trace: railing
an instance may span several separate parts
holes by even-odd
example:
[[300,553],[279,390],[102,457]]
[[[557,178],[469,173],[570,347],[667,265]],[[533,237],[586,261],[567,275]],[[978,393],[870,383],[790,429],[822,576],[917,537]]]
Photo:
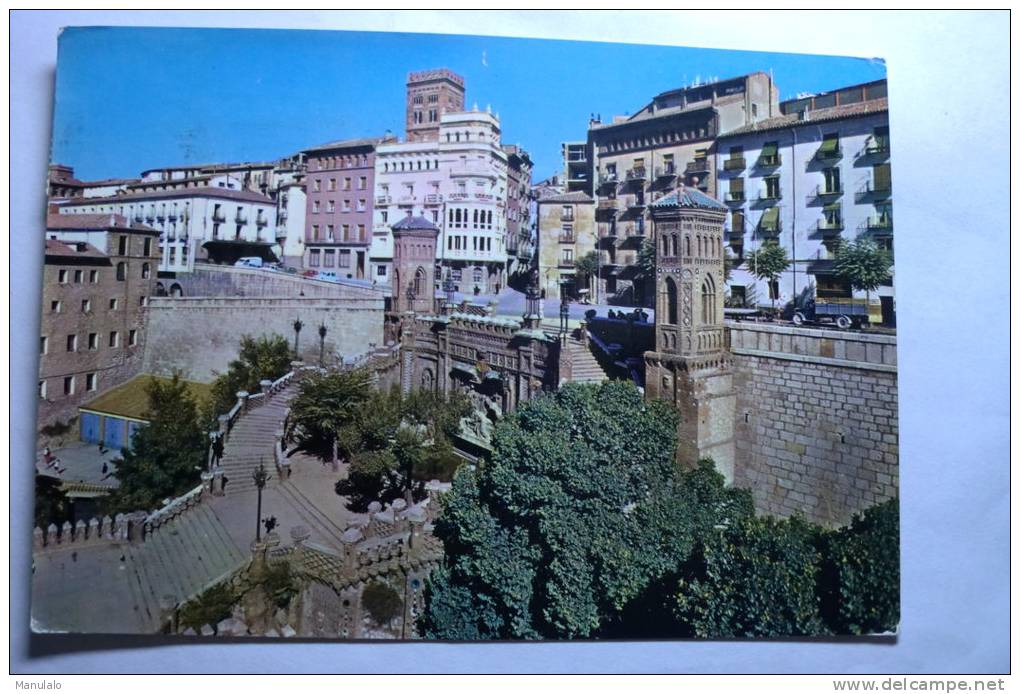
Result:
[[860,158],[872,156],[882,156],[890,154],[890,145],[888,141],[881,141],[869,140],[861,150],[857,153],[856,158]]
[[725,194],[725,201],[729,203],[743,203],[746,199],[744,191],[738,191],[734,192],[729,192]]
[[759,225],[756,230],[757,235],[762,238],[773,238],[782,233],[782,223],[778,222],[773,226],[763,226]]
[[417,197],[412,195],[403,195],[398,200],[398,204],[403,205],[413,205],[417,201]]
[[51,523],[45,528],[36,526],[33,530],[33,550],[39,550],[67,546],[73,543],[77,546],[107,542],[118,543],[128,540],[128,515],[121,513],[112,516],[93,517],[87,522],[79,520],[73,525],[67,520],[61,526]]
[[574,235],[570,234],[562,234],[558,236],[559,243],[568,243],[572,244],[576,241]]
[[214,211],[212,215],[212,221],[216,223],[226,223],[226,217],[225,213],[221,212]]
[[844,192],[842,184],[838,184],[834,186],[829,186],[825,184],[818,184],[810,197],[823,197],[840,196]]
[[610,184],[614,184],[618,182],[618,175],[615,173],[608,173],[602,174],[599,178],[599,186]]
[[256,225],[259,227],[264,227],[268,225],[268,221],[265,217],[259,216],[256,220]]
[[375,205],[387,205],[391,203],[393,197],[386,195],[382,196],[376,196],[375,201]]
[[782,200],[782,195],[781,191],[770,191],[766,190],[760,192],[757,199],[759,201],[769,201],[767,202]]
[[708,159],[696,159],[687,164],[685,168],[685,173],[689,174],[698,173],[704,173],[709,171]]
[[561,212],[560,220],[564,222],[573,222],[575,219],[573,212]]
[[723,167],[725,171],[738,171],[746,168],[746,161],[744,157],[732,157],[723,161]]
[[235,224],[247,224],[248,218],[246,214],[242,213],[237,213],[234,218]]
[[626,175],[627,181],[638,180],[644,180],[646,177],[646,169],[643,167],[637,167],[627,171]]
[[460,201],[469,199],[469,194],[465,192],[459,192],[455,193],[451,193],[448,198],[452,201]]
[[859,188],[855,194],[855,201],[860,202],[870,197],[888,197],[891,193],[891,186],[882,188],[875,188],[873,181],[869,179]]
[[632,209],[645,208],[646,204],[643,197],[636,197],[627,202],[627,208]]
[[842,158],[843,154],[841,147],[837,145],[835,148],[829,149],[824,149],[821,147],[815,152],[814,159],[818,161],[836,161]]
[[844,225],[842,219],[834,220],[827,220],[823,219],[817,221],[814,227],[814,232],[824,235],[838,234],[844,230]]
[[425,204],[429,205],[438,204],[442,203],[443,199],[443,195],[439,194],[426,194],[425,197]]
[[672,177],[676,175],[676,168],[674,164],[668,164],[660,167],[656,167],[655,172],[656,178],[668,178]]
[[489,201],[493,200],[495,196],[493,194],[481,193],[476,193],[474,198],[481,200]]
[[566,268],[570,268],[574,267],[575,263],[574,259],[564,259],[560,258],[558,262],[558,267]]
[[597,205],[597,209],[601,211],[612,210],[616,211],[617,207],[617,202],[615,198],[609,198],[607,199],[603,198],[598,201]]
[[756,165],[761,168],[768,168],[780,166],[782,162],[780,153],[773,155],[761,155],[757,160]]
[[145,535],[149,534],[168,522],[176,518],[187,510],[200,503],[205,486],[204,482],[186,493],[174,499],[161,508],[149,514],[145,519]]
[[893,229],[892,217],[875,217],[873,216],[868,218],[858,226],[858,232],[867,232],[875,234],[891,234]]

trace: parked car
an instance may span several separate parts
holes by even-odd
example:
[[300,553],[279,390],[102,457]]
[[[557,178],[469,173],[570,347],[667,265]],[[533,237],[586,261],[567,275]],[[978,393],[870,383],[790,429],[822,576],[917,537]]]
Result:
[[338,280],[336,273],[331,271],[319,271],[316,275],[316,279],[332,282],[337,282]]
[[239,267],[262,268],[264,264],[261,257],[243,257],[234,263],[234,267]]
[[801,325],[807,323],[834,323],[839,329],[858,328],[868,325],[869,319],[869,307],[867,301],[863,299],[819,299],[809,298],[802,306],[795,309],[791,319],[795,325]]

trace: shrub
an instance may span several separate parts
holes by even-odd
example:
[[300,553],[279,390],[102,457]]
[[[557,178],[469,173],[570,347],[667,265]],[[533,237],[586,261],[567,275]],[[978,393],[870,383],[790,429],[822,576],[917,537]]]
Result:
[[380,581],[373,581],[366,586],[362,594],[362,604],[372,619],[380,626],[385,626],[402,613],[403,601],[399,593],[388,584]]

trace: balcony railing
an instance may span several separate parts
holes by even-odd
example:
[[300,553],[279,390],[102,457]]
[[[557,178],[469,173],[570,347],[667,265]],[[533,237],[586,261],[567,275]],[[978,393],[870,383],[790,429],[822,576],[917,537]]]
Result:
[[782,162],[781,156],[779,153],[774,155],[761,155],[757,160],[756,165],[760,168],[772,168],[780,166]]
[[657,179],[667,178],[671,178],[676,175],[676,167],[674,163],[671,163],[655,168],[655,175]]
[[236,224],[247,224],[248,218],[246,214],[240,212],[235,214],[234,221]]
[[425,205],[432,205],[441,204],[443,200],[443,196],[440,194],[427,194],[425,197]]
[[824,162],[837,161],[842,158],[843,154],[841,147],[837,145],[836,147],[827,149],[822,147],[819,148],[814,155],[814,159],[820,162]]
[[288,217],[288,212],[286,208],[281,208],[278,213],[278,221],[282,222],[286,221]]
[[398,205],[412,205],[416,203],[417,197],[413,195],[403,195],[398,200]]
[[736,191],[734,192],[727,192],[725,195],[725,202],[730,203],[742,203],[746,201],[746,196],[744,191]]
[[265,217],[259,216],[256,219],[256,225],[260,228],[264,227],[268,225],[268,221]]
[[572,212],[562,212],[560,216],[560,220],[564,222],[572,222],[576,219]]
[[562,268],[573,268],[575,263],[574,259],[569,259],[561,258],[558,262],[558,266]]
[[218,211],[214,211],[212,215],[212,221],[215,223],[226,223],[226,218],[225,213]]
[[844,192],[842,184],[837,184],[834,186],[830,186],[826,184],[819,184],[814,190],[810,197],[816,198],[820,198],[841,196]]
[[391,203],[393,197],[386,195],[382,196],[376,196],[375,200],[375,204],[380,206],[383,205],[387,205]]
[[768,202],[777,201],[782,199],[782,195],[781,191],[774,191],[764,190],[759,193],[757,200],[763,202]]
[[855,194],[855,201],[860,202],[869,198],[884,198],[891,196],[891,185],[881,188],[875,188],[873,181],[869,179],[859,188]]
[[600,198],[597,204],[597,209],[600,211],[606,211],[611,210],[615,211],[617,208],[617,202],[615,198]]
[[890,152],[890,145],[888,140],[879,140],[869,139],[861,150],[857,153],[856,158],[887,156]]
[[143,212],[139,211],[133,214],[133,218],[135,222],[142,222],[144,218]]
[[614,172],[610,173],[606,173],[602,174],[599,178],[599,185],[602,186],[603,185],[614,184],[618,182],[618,175]]
[[575,236],[572,234],[560,234],[558,238],[559,243],[563,243],[572,244],[575,242]]
[[769,226],[759,225],[756,230],[756,234],[761,238],[774,238],[781,234],[782,230],[782,225],[781,221]]
[[746,168],[746,161],[744,157],[732,157],[723,161],[723,167],[725,171],[739,171]]
[[821,219],[816,222],[814,229],[817,233],[827,236],[841,233],[844,229],[844,225],[842,219],[837,219],[831,220]]
[[496,197],[492,194],[484,193],[475,193],[475,198],[479,200],[490,201]]
[[465,192],[459,192],[455,193],[451,193],[448,198],[452,201],[460,201],[468,199],[469,194]]
[[604,230],[603,237],[606,238],[613,239],[617,238],[617,227],[615,223],[608,226],[608,228]]
[[646,205],[645,201],[643,197],[636,197],[631,199],[627,202],[627,206],[628,210],[632,210],[643,209]]
[[865,232],[876,235],[882,235],[891,234],[893,230],[893,222],[891,216],[870,216],[858,226],[858,233]]
[[709,166],[707,158],[703,159],[696,159],[686,165],[685,170],[685,174],[706,173],[709,171]]
[[646,179],[646,169],[643,167],[637,167],[627,171],[626,177],[628,181],[642,180]]

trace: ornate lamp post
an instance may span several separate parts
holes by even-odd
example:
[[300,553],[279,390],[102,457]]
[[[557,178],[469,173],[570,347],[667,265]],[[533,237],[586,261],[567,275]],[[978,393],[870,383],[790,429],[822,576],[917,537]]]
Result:
[[260,462],[259,467],[254,471],[252,476],[257,489],[257,513],[256,536],[256,542],[261,541],[261,529],[262,525],[261,518],[262,493],[270,476],[265,469],[264,462]]
[[453,280],[448,276],[443,283],[443,289],[445,293],[445,300],[444,313],[449,312],[454,304],[455,292]]
[[407,310],[414,313],[414,303],[416,298],[416,294],[414,290],[413,285],[409,285],[406,292],[407,304]]
[[320,339],[320,368],[324,366],[324,342],[327,331],[326,327],[323,322],[319,327],[318,332]]
[[298,350],[299,344],[299,336],[300,332],[304,325],[300,319],[296,319],[293,324],[293,327],[295,334],[294,351],[296,359],[300,359],[300,355]]
[[566,334],[567,330],[569,315],[569,302],[567,297],[563,294],[559,310],[560,322],[560,331],[561,335]]

